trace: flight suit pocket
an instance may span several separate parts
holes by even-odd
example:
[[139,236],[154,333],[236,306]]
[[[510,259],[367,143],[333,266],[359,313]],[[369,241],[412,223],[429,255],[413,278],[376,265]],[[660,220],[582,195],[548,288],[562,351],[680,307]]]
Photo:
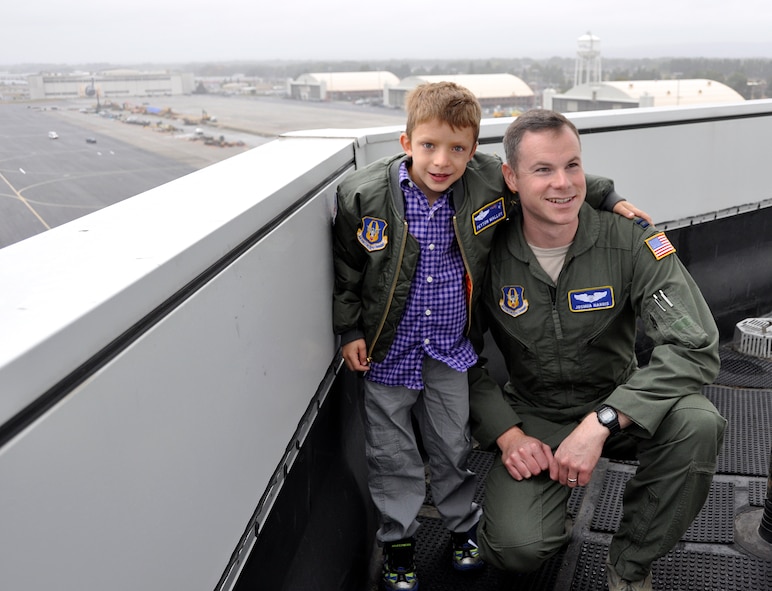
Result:
[[645,314],[643,319],[648,336],[653,339],[657,345],[666,342],[675,343],[690,348],[699,348],[705,346],[708,341],[708,336],[705,331],[686,311],[677,295],[665,294],[662,289],[651,295],[644,303]]

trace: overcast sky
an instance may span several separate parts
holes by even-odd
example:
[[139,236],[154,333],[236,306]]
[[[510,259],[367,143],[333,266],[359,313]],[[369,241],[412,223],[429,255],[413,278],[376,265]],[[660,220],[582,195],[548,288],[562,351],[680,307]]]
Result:
[[291,60],[446,59],[575,56],[578,37],[588,32],[600,38],[601,57],[772,57],[772,5],[769,0],[546,0],[477,2],[468,0],[423,1],[419,0],[328,0],[130,0],[124,3],[101,0],[21,0],[5,3],[0,18],[0,66],[27,63],[51,63],[74,64],[88,62],[127,63],[286,59]]

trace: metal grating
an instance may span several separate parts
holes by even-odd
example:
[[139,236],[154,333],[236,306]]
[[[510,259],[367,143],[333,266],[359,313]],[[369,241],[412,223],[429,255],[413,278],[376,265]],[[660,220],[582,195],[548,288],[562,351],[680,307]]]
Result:
[[719,374],[714,383],[727,386],[772,389],[772,361],[746,355],[727,347],[721,347],[719,351],[721,362]]
[[734,542],[734,483],[712,481],[708,498],[702,509],[688,529],[681,538],[681,541],[709,543],[726,543],[730,544]]
[[625,486],[633,474],[616,470],[608,469],[605,475],[602,490],[598,499],[590,526],[593,531],[608,533],[613,533],[617,531],[622,515],[622,498]]
[[605,564],[608,553],[608,546],[601,544],[590,542],[582,542],[580,549],[580,554],[574,574],[571,587],[571,591],[597,591],[608,590],[607,581],[605,571]]
[[468,468],[477,475],[478,484],[474,500],[477,504],[482,504],[484,497],[484,483],[488,473],[494,461],[495,453],[477,450],[473,450],[468,461]]
[[[734,484],[714,481],[704,506],[689,528],[682,537],[682,541],[708,543],[734,543]],[[622,501],[625,485],[634,474],[609,469],[606,473],[602,491],[595,509],[590,526],[593,531],[604,533],[616,533],[622,518]]]
[[703,387],[703,392],[728,421],[723,447],[719,453],[717,469],[717,473],[751,476],[767,476],[770,453],[772,446],[772,390],[733,389],[723,386],[712,385]]
[[[772,589],[772,562],[745,555],[712,554],[674,549],[652,565],[653,579],[653,590],[658,591],[764,591]],[[591,542],[583,542],[580,551],[579,565],[575,571],[571,591],[599,591],[607,589],[605,569],[605,562],[609,546]]]
[[749,496],[749,506],[764,507],[767,491],[767,480],[751,480],[749,483],[749,488],[748,492]]
[[578,514],[586,492],[586,487],[578,486],[573,488],[567,504],[567,512],[570,517],[575,518]]

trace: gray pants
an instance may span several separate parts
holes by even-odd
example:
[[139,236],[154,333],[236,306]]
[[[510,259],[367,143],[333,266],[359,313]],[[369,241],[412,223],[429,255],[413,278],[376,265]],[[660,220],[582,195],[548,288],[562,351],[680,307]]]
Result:
[[413,428],[412,413],[416,416],[423,444],[428,456],[432,498],[446,528],[454,532],[465,532],[479,521],[480,509],[473,501],[476,487],[476,476],[466,468],[471,446],[467,374],[453,370],[440,362],[425,356],[423,366],[424,391],[382,385],[365,379],[364,394],[369,488],[373,501],[381,516],[381,526],[377,533],[379,542],[390,542],[415,535],[419,525],[417,515],[425,500],[426,484],[424,465]]
[[[623,499],[623,517],[609,547],[609,562],[622,578],[633,581],[640,580],[648,574],[654,561],[672,549],[700,511],[708,495],[716,464],[716,457],[723,439],[725,421],[709,401],[701,395],[689,395],[675,404],[651,439],[635,436],[635,427],[609,439],[604,450],[604,456],[615,458],[637,458],[641,464],[636,474],[627,484]],[[518,482],[508,474],[499,457],[487,477],[484,512],[478,533],[481,557],[488,563],[502,569],[520,572],[534,571],[567,541],[565,526],[567,500],[571,490],[543,474]],[[555,424],[555,431],[564,426]]]

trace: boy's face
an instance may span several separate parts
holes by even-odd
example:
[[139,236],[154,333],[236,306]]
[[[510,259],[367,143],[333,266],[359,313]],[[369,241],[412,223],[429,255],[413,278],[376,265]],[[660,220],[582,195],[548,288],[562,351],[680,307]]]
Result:
[[430,202],[434,201],[464,174],[467,164],[475,153],[477,145],[472,128],[452,128],[446,123],[436,120],[417,125],[409,138],[404,132],[399,139],[405,153],[412,158],[410,173],[412,179],[424,193]]

